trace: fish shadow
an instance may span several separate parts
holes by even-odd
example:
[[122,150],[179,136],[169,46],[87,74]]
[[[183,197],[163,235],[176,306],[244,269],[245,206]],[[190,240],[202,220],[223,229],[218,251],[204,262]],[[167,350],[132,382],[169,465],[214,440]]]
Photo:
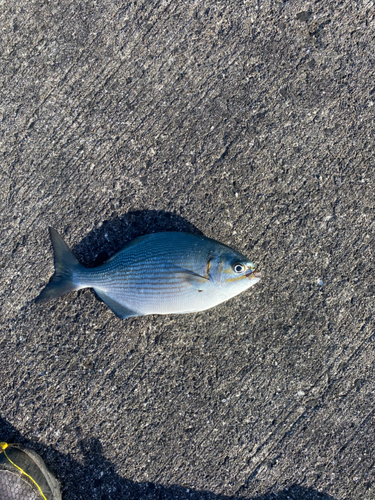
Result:
[[[124,245],[137,237],[147,234],[166,231],[188,232],[198,235],[204,234],[192,224],[176,214],[170,212],[153,210],[142,210],[127,213],[121,216],[114,215],[111,219],[105,221],[98,227],[94,229],[89,233],[77,244],[72,249],[72,250],[81,263],[87,267],[96,267],[104,262],[122,248]],[[65,234],[69,234],[70,226],[65,229]]]
[[48,446],[25,439],[10,423],[0,417],[0,441],[11,443],[18,443],[31,448],[40,454],[48,467],[61,483],[63,500],[207,500],[277,500],[337,500],[328,494],[295,484],[284,490],[254,497],[244,496],[228,496],[220,495],[204,490],[196,490],[176,485],[166,486],[150,482],[134,482],[123,477],[118,474],[113,463],[103,456],[101,444],[97,438],[84,439],[79,442],[79,446],[84,458],[83,462],[75,460],[70,453],[64,454]]

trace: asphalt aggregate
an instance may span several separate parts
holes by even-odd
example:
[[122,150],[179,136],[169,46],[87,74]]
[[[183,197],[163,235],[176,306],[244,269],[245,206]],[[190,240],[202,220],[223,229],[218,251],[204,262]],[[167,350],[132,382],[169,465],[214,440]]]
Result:
[[[36,450],[61,482],[64,500],[199,500],[347,500],[375,498],[375,331],[374,327],[375,159],[375,9],[373,0],[234,0],[88,1],[8,0],[0,3],[0,441],[24,443]],[[47,227],[58,229],[82,264],[95,267],[135,237],[155,231],[187,231],[213,238],[247,255],[262,273],[262,280],[250,290],[209,311],[188,315],[152,316],[120,320],[89,290],[72,293],[42,306],[33,302],[53,274],[53,256]]]

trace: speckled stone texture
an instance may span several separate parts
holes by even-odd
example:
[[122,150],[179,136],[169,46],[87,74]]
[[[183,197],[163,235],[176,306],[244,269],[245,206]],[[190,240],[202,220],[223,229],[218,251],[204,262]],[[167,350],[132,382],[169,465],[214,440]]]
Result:
[[[264,0],[151,1],[63,0],[58,2],[16,0],[0,3],[0,155],[0,270],[0,376],[1,440],[27,443],[35,448],[61,481],[65,500],[164,499],[338,500],[375,499],[375,438],[374,223],[375,7],[371,0],[282,1]],[[54,271],[48,225],[60,231],[83,264],[93,267],[137,235],[163,230],[199,231],[248,255],[260,268],[264,277],[253,289],[210,311],[193,315],[145,317],[121,321],[88,290],[71,294],[41,307],[33,302]]]

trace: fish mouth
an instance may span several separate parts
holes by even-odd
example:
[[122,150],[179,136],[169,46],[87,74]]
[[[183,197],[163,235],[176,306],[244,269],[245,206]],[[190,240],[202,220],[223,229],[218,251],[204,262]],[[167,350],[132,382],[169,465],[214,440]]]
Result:
[[245,274],[248,279],[256,279],[254,278],[260,279],[262,275],[260,271],[253,269],[255,270],[252,270]]

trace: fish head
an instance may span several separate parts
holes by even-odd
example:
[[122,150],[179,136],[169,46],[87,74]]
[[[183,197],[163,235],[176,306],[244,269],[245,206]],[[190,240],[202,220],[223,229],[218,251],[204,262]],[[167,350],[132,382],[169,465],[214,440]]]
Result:
[[230,297],[234,296],[249,288],[258,282],[261,278],[261,274],[255,267],[253,263],[244,256],[232,250],[231,252],[225,251],[212,256],[207,266],[208,270],[207,274],[211,282],[215,287],[219,288]]

